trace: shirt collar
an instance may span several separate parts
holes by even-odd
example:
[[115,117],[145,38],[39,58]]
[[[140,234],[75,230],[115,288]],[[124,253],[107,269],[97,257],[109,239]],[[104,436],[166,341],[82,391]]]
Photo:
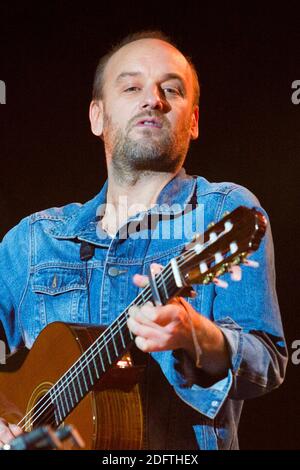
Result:
[[[53,237],[61,239],[75,239],[84,240],[99,246],[108,246],[110,239],[104,231],[100,230],[96,230],[99,219],[99,208],[104,206],[106,201],[107,187],[108,183],[107,179],[100,192],[91,200],[80,206],[76,213],[71,216],[67,217],[49,231],[48,231]],[[187,174],[183,167],[166,185],[161,191],[158,197],[157,202],[152,208],[147,211],[149,213],[174,215],[184,211],[187,204],[190,202],[195,191],[196,183],[196,178]],[[127,220],[140,220],[145,216],[145,212],[141,212]]]

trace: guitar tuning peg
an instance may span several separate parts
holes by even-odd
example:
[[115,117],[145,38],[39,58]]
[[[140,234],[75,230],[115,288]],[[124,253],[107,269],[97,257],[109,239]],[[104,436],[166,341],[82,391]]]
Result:
[[222,266],[217,270],[216,275],[217,276],[219,276],[223,274],[227,271],[226,267],[224,265]]
[[246,252],[244,252],[240,254],[240,261],[243,263],[246,259],[248,255],[248,253]]
[[227,262],[226,262],[222,264],[216,273],[216,276],[220,276],[226,272],[228,272],[230,268],[230,264]]
[[207,227],[208,229],[212,228],[215,224],[215,222],[210,222]]
[[224,268],[224,272],[227,272],[228,271],[230,266],[228,262],[224,263],[223,263],[222,267]]
[[231,262],[231,265],[237,265],[241,263],[241,259],[240,256],[236,256]]
[[210,273],[206,275],[203,280],[203,284],[209,284],[215,276],[213,273]]

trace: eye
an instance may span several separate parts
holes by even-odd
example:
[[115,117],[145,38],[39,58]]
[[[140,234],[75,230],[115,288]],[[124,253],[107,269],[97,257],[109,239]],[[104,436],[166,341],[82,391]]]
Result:
[[181,91],[178,89],[170,87],[166,87],[165,89],[164,87],[164,92],[172,95],[182,95]]
[[124,92],[131,92],[139,90],[140,88],[135,86],[131,86],[133,87],[130,87],[124,90]]

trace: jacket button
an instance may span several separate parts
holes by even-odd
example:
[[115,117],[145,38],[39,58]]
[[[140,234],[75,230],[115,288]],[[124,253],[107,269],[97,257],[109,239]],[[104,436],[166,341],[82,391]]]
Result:
[[121,270],[116,267],[110,267],[108,270],[108,274],[113,277],[117,276],[122,273],[124,273],[128,270]]

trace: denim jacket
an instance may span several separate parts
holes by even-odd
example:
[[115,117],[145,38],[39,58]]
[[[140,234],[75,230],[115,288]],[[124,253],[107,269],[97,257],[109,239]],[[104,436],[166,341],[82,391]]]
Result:
[[[108,324],[126,308],[140,292],[131,280],[134,273],[147,273],[150,264],[154,262],[164,265],[180,253],[195,233],[200,219],[206,228],[210,222],[219,220],[225,211],[231,211],[238,206],[258,207],[265,213],[252,193],[244,187],[231,183],[212,183],[201,177],[186,175],[183,168],[162,190],[154,207],[130,218],[125,225],[134,222],[137,228],[130,237],[120,237],[121,229],[112,239],[99,226],[99,208],[106,201],[107,181],[97,196],[84,204],[74,203],[41,211],[25,218],[6,234],[0,246],[0,274],[1,280],[0,317],[11,353],[24,346],[30,348],[40,331],[50,322],[59,321],[75,323]],[[279,386],[283,380],[287,360],[287,356],[275,287],[274,255],[270,225],[259,248],[250,258],[259,262],[259,268],[242,267],[242,279],[239,283],[231,280],[228,273],[223,276],[230,286],[224,290],[213,284],[194,286],[197,296],[188,300],[197,311],[217,324],[225,336],[230,354],[231,365],[226,377],[221,380],[206,376],[202,371],[195,373],[195,380],[187,386],[181,366],[182,356],[173,351],[158,352],[146,355],[148,363],[144,386],[146,399],[148,443],[148,449],[238,449],[237,428],[244,399],[262,395]],[[95,246],[94,256],[86,263],[80,260],[80,244],[83,240]],[[157,216],[154,226],[143,228],[141,221],[150,214]],[[192,212],[193,216],[180,237],[174,235],[177,229]],[[171,236],[161,237],[167,220],[171,226]],[[185,213],[185,207],[195,201],[191,213]]]

